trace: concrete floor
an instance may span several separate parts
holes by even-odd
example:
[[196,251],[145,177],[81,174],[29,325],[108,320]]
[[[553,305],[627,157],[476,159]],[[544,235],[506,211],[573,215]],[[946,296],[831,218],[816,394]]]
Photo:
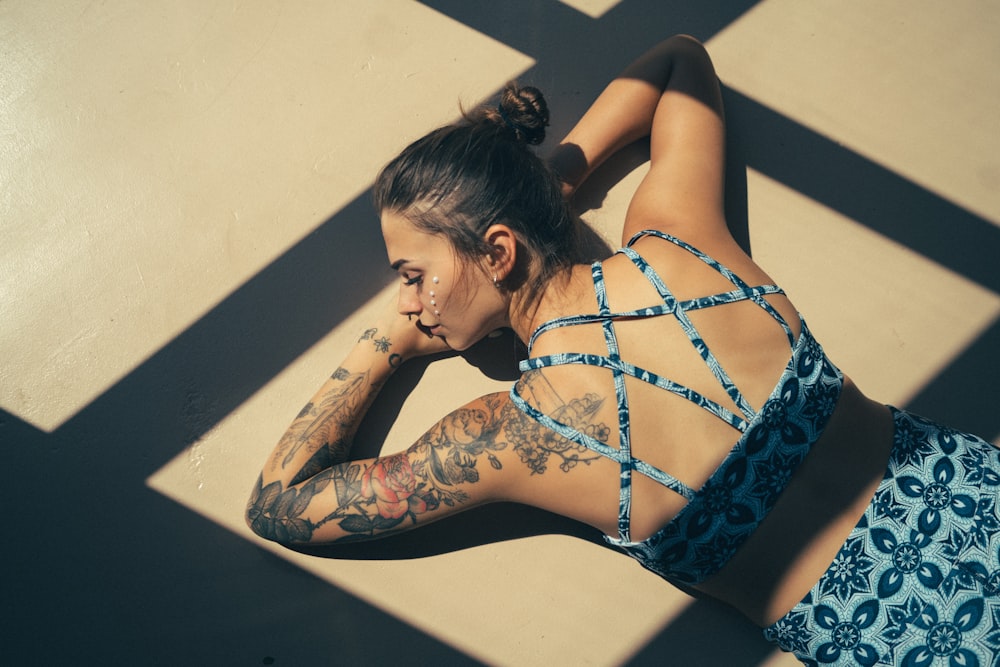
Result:
[[[551,101],[556,139],[615,72],[659,38],[685,31],[707,42],[725,86],[731,133],[731,205],[758,259],[794,299],[831,355],[870,394],[995,440],[1000,432],[995,374],[1000,366],[1000,6],[989,1],[804,3],[793,0],[682,2],[672,0],[275,2],[3,0],[0,9],[0,417],[7,531],[0,660],[15,665],[172,665],[485,664],[506,665],[786,665],[747,623],[714,603],[691,600],[599,544],[580,526],[519,507],[491,507],[376,545],[300,554],[259,542],[242,524],[243,506],[259,466],[287,424],[370,318],[391,279],[367,191],[377,168],[408,142],[516,77],[542,87]],[[511,382],[514,342],[500,338],[478,355],[409,368],[390,391],[362,446],[388,437],[387,451],[404,448],[442,411]],[[612,241],[642,168],[634,153],[610,165],[583,196],[588,223]]]

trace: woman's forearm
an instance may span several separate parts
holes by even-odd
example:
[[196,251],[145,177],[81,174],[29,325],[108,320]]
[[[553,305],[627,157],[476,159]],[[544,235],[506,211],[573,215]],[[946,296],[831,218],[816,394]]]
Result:
[[263,485],[279,480],[285,488],[299,484],[324,469],[347,460],[353,438],[364,416],[383,385],[398,365],[398,356],[393,353],[391,339],[377,327],[366,331],[348,355],[310,401],[302,409],[281,438],[262,470]]
[[627,145],[650,134],[655,113],[661,97],[669,85],[675,61],[703,48],[695,39],[684,36],[674,36],[662,42],[648,51],[613,80],[549,157],[549,163],[563,182],[568,193],[575,189],[606,159]]

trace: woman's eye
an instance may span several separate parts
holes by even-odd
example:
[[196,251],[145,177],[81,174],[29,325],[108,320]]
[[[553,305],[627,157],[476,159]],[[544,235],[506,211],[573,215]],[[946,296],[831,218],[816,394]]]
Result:
[[409,286],[409,285],[420,284],[422,281],[422,276],[418,275],[411,278],[404,277],[403,284]]

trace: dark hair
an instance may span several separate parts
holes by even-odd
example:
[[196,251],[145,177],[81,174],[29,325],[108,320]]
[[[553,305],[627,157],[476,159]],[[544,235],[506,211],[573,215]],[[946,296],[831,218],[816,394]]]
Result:
[[[433,131],[408,146],[382,169],[372,189],[376,211],[392,210],[404,216],[421,231],[447,237],[460,256],[479,263],[492,250],[484,235],[491,224],[508,224],[519,240],[519,257],[527,256],[504,282],[509,289],[527,286],[522,308],[533,305],[547,281],[578,260],[580,243],[577,225],[566,206],[557,177],[529,147],[543,142],[549,115],[542,93],[534,87],[520,87],[512,82],[504,86],[498,105],[484,105],[463,113],[460,121]],[[537,266],[529,276],[529,265]]]

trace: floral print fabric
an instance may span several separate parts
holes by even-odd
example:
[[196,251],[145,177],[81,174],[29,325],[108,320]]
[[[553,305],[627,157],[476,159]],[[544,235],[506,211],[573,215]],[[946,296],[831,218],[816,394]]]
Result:
[[1000,520],[995,502],[1000,481],[1000,450],[979,438],[943,427],[904,411],[893,409],[895,424],[894,444],[885,475],[867,510],[824,575],[801,602],[765,631],[765,637],[807,664],[985,667],[1000,664]]
[[695,585],[719,571],[733,556],[771,509],[814,443],[818,440],[836,405],[842,387],[843,375],[830,362],[803,322],[803,328],[781,380],[769,399],[751,421],[728,456],[689,503],[662,529],[641,543],[604,538],[611,544],[623,549],[648,569],[674,583]]

